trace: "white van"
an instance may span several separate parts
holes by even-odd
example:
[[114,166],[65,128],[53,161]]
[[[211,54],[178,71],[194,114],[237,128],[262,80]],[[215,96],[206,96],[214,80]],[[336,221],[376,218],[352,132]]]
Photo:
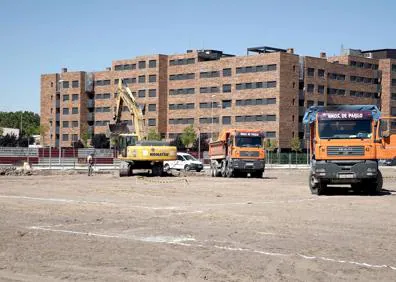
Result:
[[201,161],[197,160],[196,158],[191,155],[187,153],[177,153],[177,160],[173,161],[165,161],[164,164],[164,171],[167,171],[171,169],[179,170],[183,170],[187,171],[194,170],[198,172],[199,172],[203,169],[203,165]]

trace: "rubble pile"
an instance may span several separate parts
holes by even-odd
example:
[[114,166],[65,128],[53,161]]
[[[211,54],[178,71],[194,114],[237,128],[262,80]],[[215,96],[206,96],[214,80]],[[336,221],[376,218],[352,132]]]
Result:
[[24,170],[20,168],[14,167],[3,167],[5,168],[0,168],[0,176],[4,175],[5,176],[21,176],[32,175],[32,171],[28,170]]

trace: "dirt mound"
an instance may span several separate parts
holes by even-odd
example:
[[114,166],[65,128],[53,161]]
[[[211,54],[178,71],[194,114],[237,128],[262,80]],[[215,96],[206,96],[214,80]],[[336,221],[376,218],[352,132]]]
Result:
[[0,176],[4,175],[7,176],[24,176],[31,175],[33,174],[31,170],[25,170],[21,168],[13,167],[7,167],[3,168],[0,168]]

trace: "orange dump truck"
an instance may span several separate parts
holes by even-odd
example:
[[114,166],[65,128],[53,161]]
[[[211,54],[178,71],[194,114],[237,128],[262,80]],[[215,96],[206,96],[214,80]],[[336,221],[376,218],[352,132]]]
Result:
[[329,184],[350,184],[353,190],[364,191],[373,194],[377,194],[381,191],[383,180],[378,164],[379,159],[392,159],[396,157],[396,135],[390,135],[388,117],[382,117],[378,108],[373,105],[341,105],[328,107],[318,106],[310,107],[305,113],[303,121],[308,127],[310,146],[311,164],[309,180],[310,189],[312,194],[324,194],[330,189]]
[[225,177],[231,177],[235,176],[246,177],[249,172],[251,177],[262,178],[265,167],[264,134],[264,132],[257,130],[228,129],[223,131],[220,135],[218,140],[210,143],[209,146],[209,152],[211,173],[212,177],[222,176]]

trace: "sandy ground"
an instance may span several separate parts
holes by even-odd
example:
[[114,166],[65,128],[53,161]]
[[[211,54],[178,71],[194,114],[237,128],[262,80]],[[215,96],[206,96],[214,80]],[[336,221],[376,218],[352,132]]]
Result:
[[267,170],[264,179],[230,179],[203,177],[175,178],[121,178],[111,174],[88,177],[84,175],[0,177],[0,281],[55,281],[59,280],[98,281],[338,281],[391,281],[396,279],[396,198],[393,192],[396,188],[395,169],[383,168],[385,187],[389,192],[381,196],[366,196],[349,193],[327,196],[311,196],[307,183],[308,170]]

